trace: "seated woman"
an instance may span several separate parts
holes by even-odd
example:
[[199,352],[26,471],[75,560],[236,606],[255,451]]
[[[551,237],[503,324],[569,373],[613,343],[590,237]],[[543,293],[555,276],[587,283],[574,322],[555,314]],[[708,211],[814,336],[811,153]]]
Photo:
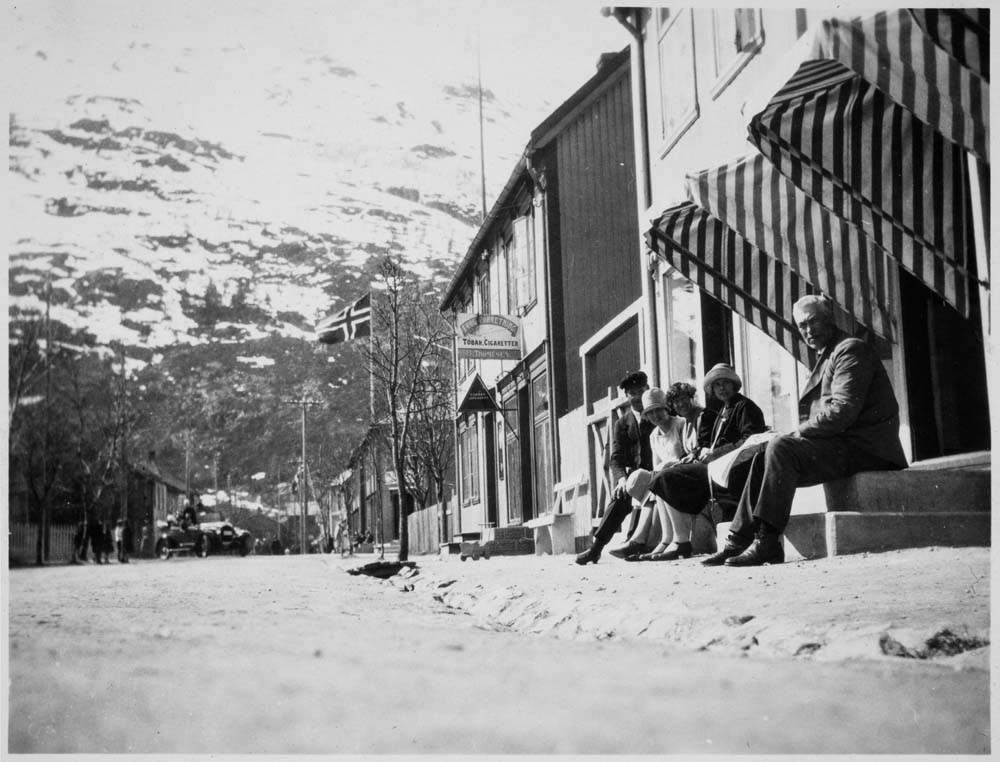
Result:
[[[704,448],[711,448],[713,431],[717,418],[716,413],[699,405],[696,399],[696,390],[693,385],[683,382],[676,382],[670,386],[667,392],[667,403],[683,422],[682,443],[684,455],[679,462],[684,463],[693,462],[697,454]],[[693,527],[696,516],[679,511],[662,498],[657,497],[655,501],[656,514],[663,531],[663,540],[651,553],[639,555],[639,560],[668,561],[690,556],[692,551],[691,540]]]
[[[707,464],[738,447],[751,435],[766,430],[763,414],[758,406],[739,392],[743,383],[731,365],[720,363],[713,367],[706,376],[704,386],[707,396],[713,395],[724,404],[714,423],[709,444],[698,443],[687,462],[678,463],[652,474],[638,470],[631,475],[627,488],[634,499],[644,502],[650,492],[665,501],[674,536],[674,546],[661,552],[668,557],[659,560],[691,557],[690,526],[694,519],[704,508],[711,495],[709,488]],[[728,494],[740,495],[749,470],[749,462],[734,469],[730,476]],[[714,487],[715,494],[724,492],[721,487]],[[683,401],[677,409],[680,413],[684,406]]]
[[[642,396],[642,417],[655,425],[649,439],[652,453],[652,470],[657,471],[679,461],[685,454],[683,446],[683,433],[684,421],[674,416],[668,405],[667,395],[662,389],[654,387],[644,392]],[[639,509],[640,513],[634,529],[624,544],[609,551],[612,555],[629,560],[638,560],[638,556],[647,546],[649,534],[654,522],[653,506],[643,503]],[[669,524],[663,523],[661,527],[668,528]]]

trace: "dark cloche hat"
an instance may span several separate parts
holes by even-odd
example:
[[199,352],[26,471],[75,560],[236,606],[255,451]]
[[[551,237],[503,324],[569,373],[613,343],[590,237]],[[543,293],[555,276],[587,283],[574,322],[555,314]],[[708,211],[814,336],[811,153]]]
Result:
[[646,386],[648,382],[647,376],[643,371],[635,370],[637,371],[632,371],[625,375],[619,383],[619,388],[623,389],[632,388],[639,386]]

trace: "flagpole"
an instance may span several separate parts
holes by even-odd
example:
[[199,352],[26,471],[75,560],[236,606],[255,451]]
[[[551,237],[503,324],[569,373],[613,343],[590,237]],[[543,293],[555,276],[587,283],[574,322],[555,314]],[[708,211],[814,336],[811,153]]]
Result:
[[369,363],[369,403],[370,417],[373,425],[375,422],[374,380],[374,307],[372,294],[370,289],[369,294]]

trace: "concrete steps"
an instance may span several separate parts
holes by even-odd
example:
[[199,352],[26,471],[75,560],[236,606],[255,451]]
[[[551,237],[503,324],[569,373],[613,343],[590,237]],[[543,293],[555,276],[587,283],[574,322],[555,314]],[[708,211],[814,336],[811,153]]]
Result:
[[[816,558],[856,553],[931,546],[990,546],[991,510],[991,476],[990,452],[924,461],[904,471],[861,473],[849,478],[798,491],[784,539],[787,558]],[[729,525],[719,525],[719,537],[724,540]]]

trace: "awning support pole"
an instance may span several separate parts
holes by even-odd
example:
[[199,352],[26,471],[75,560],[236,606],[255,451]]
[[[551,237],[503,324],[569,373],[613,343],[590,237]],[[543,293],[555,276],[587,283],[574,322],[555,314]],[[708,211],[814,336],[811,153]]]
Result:
[[[971,213],[973,225],[973,234],[979,283],[980,313],[982,325],[987,381],[987,389],[994,390],[991,358],[990,255],[990,246],[985,193],[986,184],[985,180],[986,170],[973,154],[967,153]],[[990,408],[997,414],[1000,410],[996,400],[990,399]]]

